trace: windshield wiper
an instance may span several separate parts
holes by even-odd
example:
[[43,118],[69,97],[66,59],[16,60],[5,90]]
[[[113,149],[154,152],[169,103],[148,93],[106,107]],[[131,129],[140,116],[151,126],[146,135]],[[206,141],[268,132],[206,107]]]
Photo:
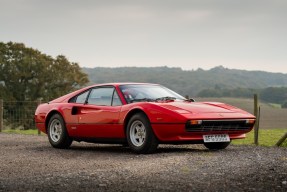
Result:
[[167,97],[162,97],[154,99],[147,98],[135,99],[131,100],[130,102],[132,103],[137,102],[141,102],[145,101],[147,102],[162,101],[170,101],[172,100],[173,101],[177,99],[175,97],[165,96]]
[[131,103],[136,102],[140,102],[145,101],[149,102],[156,101],[154,99],[146,98],[142,98],[140,99],[134,99],[130,101]]
[[165,97],[161,97],[154,100],[157,101],[166,101],[173,100],[173,101],[177,99],[174,97],[167,96]]

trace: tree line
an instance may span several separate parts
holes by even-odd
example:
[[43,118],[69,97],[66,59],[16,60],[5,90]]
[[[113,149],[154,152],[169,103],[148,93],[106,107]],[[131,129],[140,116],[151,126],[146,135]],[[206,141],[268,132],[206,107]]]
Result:
[[63,55],[59,55],[54,58],[35,49],[27,47],[22,43],[18,43],[8,42],[9,43],[0,42],[0,99],[7,101],[14,101],[14,105],[8,106],[4,112],[12,114],[17,110],[22,109],[23,111],[22,115],[28,115],[24,113],[28,103],[23,101],[38,101],[36,100],[48,101],[74,90],[88,83],[89,81],[88,76],[80,70],[81,69],[77,63],[71,62]]
[[216,89],[220,88],[221,90],[228,89],[236,90],[237,88],[256,89],[263,89],[269,87],[281,87],[287,85],[287,74],[258,71],[251,71],[230,69],[219,66],[208,70],[199,69],[195,70],[183,70],[179,67],[175,68],[165,67],[129,67],[109,68],[105,67],[83,68],[83,71],[88,74],[91,83],[118,82],[144,82],[161,84],[183,95],[188,95],[195,98],[201,91],[208,89]]

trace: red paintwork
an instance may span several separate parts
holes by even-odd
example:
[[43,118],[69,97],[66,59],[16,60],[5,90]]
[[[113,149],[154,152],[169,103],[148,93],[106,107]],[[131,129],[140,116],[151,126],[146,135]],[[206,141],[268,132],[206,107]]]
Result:
[[[149,119],[156,137],[163,143],[173,142],[182,142],[203,141],[202,133],[187,132],[185,129],[185,125],[187,121],[193,119],[202,120],[247,119],[255,119],[254,116],[240,109],[223,103],[209,102],[166,101],[164,102],[140,102],[128,104],[125,100],[123,95],[119,89],[119,85],[128,84],[138,84],[136,83],[113,83],[111,84],[103,84],[90,86],[79,90],[56,99],[48,103],[39,105],[35,113],[35,120],[37,128],[41,131],[45,133],[47,128],[49,114],[56,112],[62,115],[65,121],[69,136],[73,138],[113,138],[118,139],[120,138],[125,139],[125,133],[126,119],[129,113],[135,110],[140,110],[146,114]],[[107,86],[105,85],[114,86],[123,104],[122,106],[99,106],[86,104],[68,103],[68,100],[74,96],[90,88],[100,86]],[[230,132],[226,131],[220,133],[229,133],[230,139],[237,139],[244,138],[246,132],[251,131],[252,127],[247,131]],[[78,110],[77,115],[72,115],[72,108],[77,106]],[[218,134],[220,132],[206,132],[203,134]]]

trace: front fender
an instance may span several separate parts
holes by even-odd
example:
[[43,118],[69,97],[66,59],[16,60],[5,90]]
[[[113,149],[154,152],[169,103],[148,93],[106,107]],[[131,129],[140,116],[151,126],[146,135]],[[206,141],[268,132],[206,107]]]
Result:
[[152,103],[144,102],[143,103],[139,103],[124,105],[121,112],[120,119],[119,123],[124,123],[126,118],[127,118],[132,111],[141,111],[145,113],[150,121],[150,123],[185,123],[187,119],[182,115],[176,112],[162,107]]

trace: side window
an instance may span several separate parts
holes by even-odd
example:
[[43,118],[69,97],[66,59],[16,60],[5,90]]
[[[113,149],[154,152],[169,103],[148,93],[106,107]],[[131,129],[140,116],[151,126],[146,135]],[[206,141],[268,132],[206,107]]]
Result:
[[89,91],[85,91],[87,92],[81,93],[81,94],[77,96],[72,98],[72,99],[69,100],[69,103],[77,103],[84,104],[88,95]]
[[111,106],[112,102],[112,95],[113,97],[114,88],[112,87],[99,87],[101,88],[96,88],[92,89],[88,99],[88,104],[100,105],[105,106]]
[[118,106],[122,105],[122,103],[118,95],[116,89],[114,92],[112,106]]

